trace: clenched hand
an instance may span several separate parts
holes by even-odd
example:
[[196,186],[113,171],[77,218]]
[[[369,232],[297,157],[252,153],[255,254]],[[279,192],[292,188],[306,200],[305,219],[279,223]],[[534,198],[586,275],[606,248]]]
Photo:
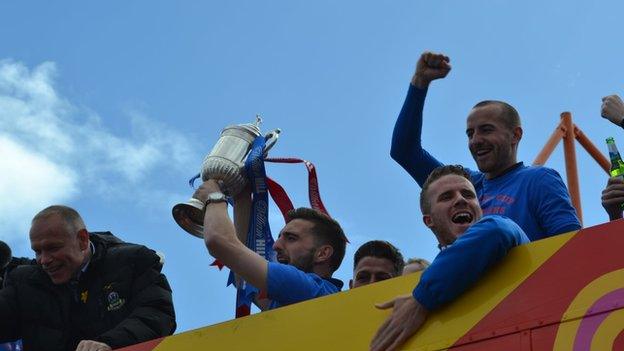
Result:
[[421,89],[427,88],[432,80],[443,78],[450,72],[451,68],[449,57],[442,54],[429,52],[424,52],[418,60],[415,73],[412,79],[411,84]]

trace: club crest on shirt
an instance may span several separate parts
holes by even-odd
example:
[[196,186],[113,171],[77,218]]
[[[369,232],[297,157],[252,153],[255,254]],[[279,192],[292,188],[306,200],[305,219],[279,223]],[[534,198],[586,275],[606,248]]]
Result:
[[112,289],[112,284],[109,284],[105,286],[105,290],[108,290],[106,297],[108,302],[107,309],[109,311],[114,311],[119,309],[123,307],[126,301],[122,298],[119,295],[116,291],[111,291]]

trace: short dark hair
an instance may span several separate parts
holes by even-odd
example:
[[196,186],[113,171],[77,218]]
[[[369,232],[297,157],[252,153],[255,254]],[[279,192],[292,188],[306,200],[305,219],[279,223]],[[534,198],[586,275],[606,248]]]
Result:
[[330,245],[333,249],[333,253],[330,259],[330,268],[332,272],[338,269],[344,257],[345,253],[347,238],[339,223],[328,215],[317,210],[309,208],[303,207],[291,210],[287,213],[288,221],[299,219],[307,220],[313,223],[313,227],[316,243],[322,245]]
[[53,205],[44,209],[35,215],[31,222],[32,223],[41,220],[46,219],[54,215],[58,215],[64,220],[67,230],[73,234],[77,233],[80,229],[86,229],[84,222],[79,213],[74,209],[70,207],[62,205]]
[[500,115],[506,127],[510,130],[521,126],[521,122],[520,117],[518,111],[514,107],[507,103],[502,101],[494,100],[485,100],[476,104],[473,108],[474,109],[491,105],[496,105],[502,108],[502,112]]
[[387,259],[393,263],[395,274],[397,276],[401,274],[404,266],[404,259],[399,249],[387,241],[377,240],[373,240],[365,243],[358,248],[354,256],[354,270],[362,258],[367,257],[374,257]]
[[457,175],[465,178],[471,181],[470,175],[463,166],[459,165],[444,165],[436,168],[430,173],[422,187],[420,195],[420,205],[422,214],[428,214],[431,208],[431,204],[428,198],[428,191],[431,184],[440,178],[446,175]]

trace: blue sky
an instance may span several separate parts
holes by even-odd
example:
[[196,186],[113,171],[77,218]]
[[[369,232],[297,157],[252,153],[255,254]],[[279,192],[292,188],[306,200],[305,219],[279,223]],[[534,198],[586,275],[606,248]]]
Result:
[[[432,83],[425,108],[424,145],[443,162],[473,166],[464,133],[465,118],[473,104],[484,99],[506,100],[518,109],[523,119],[524,133],[518,157],[530,164],[554,129],[562,111],[572,111],[575,122],[605,154],[604,137],[613,136],[624,148],[624,133],[599,116],[601,96],[623,92],[621,22],[622,2],[516,1],[470,1],[426,2],[401,0],[389,2],[353,1],[255,1],[217,2],[109,1],[104,3],[12,1],[0,3],[0,173],[0,234],[19,255],[31,256],[27,239],[29,219],[47,204],[64,203],[79,209],[91,231],[109,230],[128,241],[142,243],[166,254],[165,271],[173,288],[180,332],[230,319],[234,310],[234,290],[224,287],[228,274],[207,266],[212,262],[202,242],[179,229],[169,214],[172,206],[193,194],[187,183],[226,125],[253,121],[256,112],[264,115],[264,131],[279,127],[284,131],[271,156],[299,156],[317,165],[321,194],[329,212],[342,223],[352,243],[337,277],[346,282],[351,277],[353,252],[363,241],[382,238],[397,244],[406,257],[419,256],[432,260],[437,251],[434,237],[422,224],[417,200],[420,187],[389,157],[390,136],[417,60],[423,50],[441,51],[450,56],[453,69],[446,79]],[[607,219],[598,200],[607,178],[586,154],[577,148],[585,226],[601,223]],[[307,206],[306,170],[302,165],[267,165],[269,175],[284,185],[297,206]],[[565,177],[561,145],[548,163]],[[271,223],[274,234],[282,227],[281,215],[272,207]]]

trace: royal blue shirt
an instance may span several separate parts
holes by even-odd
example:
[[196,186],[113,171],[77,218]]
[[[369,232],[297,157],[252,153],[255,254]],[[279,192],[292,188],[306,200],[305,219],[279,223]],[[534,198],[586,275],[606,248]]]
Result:
[[[532,241],[567,232],[580,229],[580,222],[571,203],[567,189],[560,176],[554,169],[538,166],[525,166],[520,162],[506,173],[493,179],[487,180],[482,172],[469,170],[481,206],[485,215],[492,214],[504,215],[517,223]],[[432,170],[443,164],[422,148],[421,140],[422,126],[422,115],[427,89],[420,89],[410,85],[406,99],[394,128],[391,150],[391,156],[422,186]]]
[[428,268],[424,271],[418,284],[413,291],[413,297],[429,311],[434,310],[453,300],[480,279],[485,272],[506,255],[511,248],[529,242],[529,239],[520,227],[513,221],[505,217],[493,215],[482,218],[473,224],[452,244],[443,249],[436,257]]
[[267,292],[268,298],[272,300],[269,307],[271,309],[303,301],[335,293],[340,291],[343,285],[342,281],[332,278],[328,279],[324,279],[313,273],[307,273],[300,270],[293,266],[274,262],[268,262],[267,285]]

